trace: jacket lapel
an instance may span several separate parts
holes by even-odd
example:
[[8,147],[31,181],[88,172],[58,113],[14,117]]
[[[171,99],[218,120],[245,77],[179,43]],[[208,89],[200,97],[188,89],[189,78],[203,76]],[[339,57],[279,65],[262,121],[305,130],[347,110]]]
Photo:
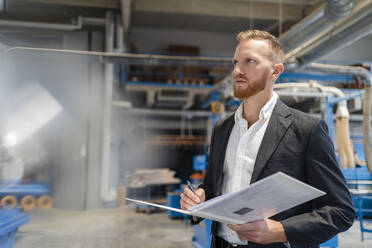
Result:
[[288,107],[278,99],[276,106],[275,106],[270,119],[265,133],[260,146],[256,159],[251,181],[250,183],[254,183],[258,178],[270,158],[278,146],[292,122],[291,118],[288,118],[291,114]]

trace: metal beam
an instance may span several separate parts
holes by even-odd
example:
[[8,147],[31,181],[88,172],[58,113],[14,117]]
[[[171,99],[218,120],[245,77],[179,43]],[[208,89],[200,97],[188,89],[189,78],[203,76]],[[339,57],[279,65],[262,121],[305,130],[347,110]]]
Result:
[[[158,66],[162,65],[165,66],[175,66],[206,67],[231,67],[231,58],[223,58],[201,57],[175,56],[151,55],[139,54],[120,54],[124,56],[113,56],[107,55],[102,60],[114,63],[125,64],[139,65]],[[136,55],[141,55],[137,57]]]
[[[196,0],[137,0],[133,2],[133,11],[142,11],[164,13],[183,14],[206,15],[221,17],[235,17],[248,18],[267,19],[271,20],[279,18],[279,11],[278,4],[258,1],[252,2],[218,1]],[[288,4],[283,4],[283,20],[298,20],[303,18],[303,11],[306,7],[300,5]],[[254,11],[249,11],[251,6]],[[253,16],[248,16],[250,12]]]
[[23,52],[27,51],[32,52],[57,52],[63,54],[72,54],[92,56],[97,56],[102,62],[106,62],[137,65],[147,65],[154,66],[163,65],[176,66],[215,67],[231,67],[232,65],[231,58],[221,57],[207,57],[185,56],[154,55],[150,54],[140,54],[122,53],[100,52],[94,52],[74,50],[58,49],[37,48],[23,47],[14,47],[9,49],[8,48],[8,52]]
[[[265,19],[278,19],[279,15],[278,0],[228,0],[230,1],[222,0],[147,0],[135,0],[133,6],[133,11],[143,11],[169,13],[176,13],[230,17],[252,18]],[[117,9],[123,9],[123,2],[128,0],[11,0],[14,1],[32,3],[52,4],[57,5],[74,6],[98,8]],[[282,0],[283,4],[283,20],[298,20],[303,18],[303,11],[310,5],[316,4],[316,0],[309,1],[305,0]],[[248,11],[251,5],[254,11]],[[248,16],[248,13],[252,13],[252,16]],[[132,3],[132,0],[127,1]]]
[[[319,0],[282,0],[282,3],[285,4],[302,5],[313,5],[320,2]],[[278,3],[278,0],[228,0],[226,1],[235,2],[253,2],[270,3]],[[222,0],[218,0],[220,1]]]
[[101,8],[118,9],[120,8],[120,0],[11,0],[14,1],[32,3],[55,4],[54,5],[76,6],[85,7]]

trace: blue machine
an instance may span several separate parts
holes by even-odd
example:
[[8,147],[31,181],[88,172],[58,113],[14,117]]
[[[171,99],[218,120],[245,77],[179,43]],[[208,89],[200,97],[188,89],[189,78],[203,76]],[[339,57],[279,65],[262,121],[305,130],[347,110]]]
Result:
[[[367,226],[366,223],[371,224],[372,222],[372,220],[370,219],[364,219],[365,216],[368,216],[368,214],[372,213],[372,210],[370,209],[363,209],[362,207],[358,207],[358,217],[360,226],[361,236],[361,240],[364,241],[364,232],[368,233],[372,233],[372,228],[371,230],[370,226]],[[372,197],[364,196],[362,197],[358,197],[359,206],[363,206],[368,202],[372,204]]]
[[320,244],[320,247],[324,247],[337,248],[338,246],[338,235],[335,236],[331,239],[324,243]]
[[[183,189],[177,189],[172,192],[168,192],[167,197],[167,206],[180,209],[181,208],[180,203],[180,195],[183,191]],[[171,218],[183,218],[187,217],[183,214],[178,212],[168,210],[168,216]]]
[[206,170],[207,164],[207,156],[205,155],[198,155],[193,157],[193,170],[200,171]]
[[[175,208],[180,208],[180,195],[183,191],[183,189],[177,189],[172,192],[167,193],[167,206],[169,206]],[[193,157],[193,170],[198,171],[202,171],[206,170],[207,164],[207,156],[205,155],[197,155]],[[182,214],[177,212],[172,211],[168,211],[168,213],[169,217],[174,218],[185,218],[185,215]],[[192,179],[192,183],[196,185],[201,182],[201,179]]]
[[212,221],[208,219],[205,219],[197,225],[193,225],[195,236],[193,236],[192,241],[192,245],[196,248],[209,248],[211,243],[211,227]]
[[50,189],[49,188],[46,184],[18,184],[20,185],[15,185],[1,186],[0,189],[0,198],[1,198],[8,195],[12,195],[19,199],[23,197],[28,195],[32,195],[36,197],[39,197],[43,195],[50,195],[51,193]]
[[[32,184],[26,184],[4,185],[0,185],[0,198],[3,204],[10,204],[2,201],[7,197],[11,197],[15,200],[11,200],[10,205],[14,204],[14,206],[21,203],[21,207],[25,210],[29,210],[33,208],[37,202],[38,207],[45,209],[52,207],[52,203],[51,192],[50,188],[49,183],[36,183]],[[32,201],[33,203],[28,202],[28,204],[32,204],[26,206],[22,204],[21,200],[25,199],[30,196],[34,197]],[[30,198],[27,200],[30,201]]]
[[[356,209],[358,209],[360,204],[359,200],[359,196],[370,196],[371,194],[369,193],[372,186],[372,176],[370,172],[368,170],[366,166],[364,166],[360,168],[350,169],[344,169],[342,170],[348,185],[351,190],[354,207]],[[365,214],[363,215],[368,216],[372,216],[372,202],[370,201],[366,201],[368,202],[363,202],[362,210],[367,210]]]
[[[354,206],[355,209],[358,209],[360,204],[358,198],[360,196],[370,196],[372,187],[372,175],[368,170],[367,166],[361,166],[360,168],[350,169],[342,169],[342,171],[349,187],[351,189]],[[354,150],[359,158],[364,158],[363,137],[359,136],[353,136],[351,137],[354,146]],[[363,203],[362,209],[367,210],[372,210],[372,201],[368,201]],[[365,216],[372,216],[372,211],[366,211]]]
[[19,227],[24,224],[28,222],[29,220],[28,214],[20,211],[19,209],[0,209],[0,248],[11,248],[14,246],[15,238],[15,234]]

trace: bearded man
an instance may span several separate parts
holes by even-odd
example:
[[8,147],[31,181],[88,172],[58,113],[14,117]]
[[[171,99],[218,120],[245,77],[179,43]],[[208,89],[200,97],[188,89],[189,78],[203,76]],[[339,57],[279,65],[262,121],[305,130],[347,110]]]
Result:
[[243,100],[233,115],[221,120],[215,125],[212,137],[206,178],[195,194],[186,187],[181,197],[181,208],[185,210],[201,202],[226,193],[235,192],[261,179],[281,171],[327,193],[326,195],[278,214],[268,219],[240,225],[228,225],[216,222],[212,223],[212,248],[239,247],[317,247],[338,233],[346,230],[353,224],[354,212],[352,201],[344,178],[338,166],[333,144],[329,137],[327,126],[325,122],[289,107],[279,100],[277,95],[273,90],[274,83],[284,70],[283,61],[284,54],[278,39],[265,31],[249,30],[237,34],[238,43],[233,59],[234,71],[234,95]]

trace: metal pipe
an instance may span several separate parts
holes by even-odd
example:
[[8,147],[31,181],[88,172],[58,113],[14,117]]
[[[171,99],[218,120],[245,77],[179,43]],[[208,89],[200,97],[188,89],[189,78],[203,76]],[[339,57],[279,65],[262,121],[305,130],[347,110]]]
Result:
[[347,16],[350,15],[354,7],[354,0],[327,0],[328,3],[322,5],[316,9],[301,21],[295,25],[282,35],[279,38],[285,52],[289,52],[313,38],[313,37],[330,28],[336,23]]
[[151,54],[138,54],[124,53],[102,52],[81,51],[77,50],[57,49],[40,48],[20,47],[13,47],[8,49],[9,52],[20,51],[31,51],[54,52],[59,52],[69,54],[75,54],[96,56],[100,56],[104,62],[107,62],[136,65],[134,64],[143,65],[149,65],[156,66],[160,65],[181,66],[192,66],[211,67],[215,66],[228,67],[232,67],[231,58],[219,57],[206,57],[184,56],[155,55]]
[[[104,203],[111,202],[116,198],[117,193],[115,189],[109,186],[110,156],[110,136],[111,126],[112,104],[113,80],[113,64],[106,61],[105,66],[105,71],[104,108],[102,140],[102,147],[101,182],[101,198]],[[112,12],[106,12],[106,28],[105,51],[112,52],[114,48],[114,17]]]
[[82,28],[82,19],[79,17],[76,24],[70,24],[52,23],[32,22],[25,21],[7,20],[0,20],[0,26],[7,27],[14,27],[33,28],[42,29],[61,30],[65,30],[69,31],[78,30]]
[[285,55],[285,61],[297,65],[291,68],[293,69],[297,69],[327,54],[335,51],[349,45],[353,42],[367,36],[372,33],[372,0],[367,3],[335,26],[334,28],[324,33],[308,43],[298,47],[291,52]]
[[124,29],[122,24],[120,15],[119,15],[117,16],[116,17],[116,46],[115,51],[118,53],[122,53],[125,51],[124,36]]
[[106,19],[102,18],[85,17],[82,16],[81,19],[82,17],[82,25],[99,26],[105,27],[106,25]]
[[105,26],[105,19],[99,18],[94,18],[78,16],[76,24],[53,23],[35,22],[24,21],[12,20],[0,20],[0,26],[5,27],[10,27],[31,28],[41,29],[58,30],[62,30],[71,31],[78,30],[82,29],[83,25]]
[[368,169],[372,174],[372,161],[371,136],[371,123],[370,125],[371,120],[372,86],[372,76],[370,72],[363,67],[345,66],[331,65],[315,63],[310,63],[307,68],[313,70],[330,73],[334,73],[352,75],[359,76],[363,77],[366,81],[365,88],[365,95],[363,107],[363,135],[364,151],[366,159]]

